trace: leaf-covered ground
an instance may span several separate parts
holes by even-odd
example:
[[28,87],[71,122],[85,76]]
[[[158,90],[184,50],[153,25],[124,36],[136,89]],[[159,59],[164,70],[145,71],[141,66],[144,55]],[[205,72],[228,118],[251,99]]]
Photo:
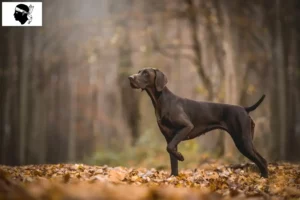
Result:
[[138,168],[131,168],[100,166],[89,166],[80,164],[38,165],[33,165],[17,167],[0,166],[0,199],[22,199],[26,200],[41,199],[49,199],[57,200],[61,199],[76,200],[82,199],[101,200],[120,199],[124,200],[129,199],[173,199],[171,200],[189,199],[193,200],[200,199],[243,199],[247,198],[256,199],[300,199],[300,165],[284,163],[278,164],[269,164],[270,177],[267,179],[260,177],[255,166],[249,164],[242,166],[206,165],[196,169],[180,170],[180,177],[169,177],[169,171],[164,171],[152,169]]

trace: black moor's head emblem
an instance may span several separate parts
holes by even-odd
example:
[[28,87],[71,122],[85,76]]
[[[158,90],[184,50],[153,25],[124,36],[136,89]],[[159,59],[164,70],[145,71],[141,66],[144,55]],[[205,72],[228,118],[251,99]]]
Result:
[[20,22],[22,25],[26,23],[28,20],[28,24],[30,24],[32,20],[32,16],[31,14],[33,10],[34,7],[31,4],[28,8],[28,6],[24,4],[18,4],[15,9],[15,13],[14,14],[15,20]]

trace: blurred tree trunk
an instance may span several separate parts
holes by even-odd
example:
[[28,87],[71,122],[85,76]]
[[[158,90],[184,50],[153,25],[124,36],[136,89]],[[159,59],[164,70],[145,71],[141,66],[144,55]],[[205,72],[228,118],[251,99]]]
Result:
[[18,146],[19,142],[19,86],[19,79],[18,56],[18,52],[15,50],[19,47],[17,47],[16,43],[21,42],[13,38],[18,38],[18,31],[12,30],[9,33],[8,51],[9,53],[8,62],[8,66],[10,66],[10,79],[9,83],[11,90],[11,102],[6,104],[11,106],[8,109],[9,114],[9,118],[7,120],[11,129],[9,129],[9,133],[7,141],[8,141],[6,154],[7,153],[9,152],[12,156],[8,157],[6,162],[12,165],[18,165],[19,163],[19,149],[20,147]]
[[[5,48],[7,45],[5,41],[7,41],[6,34],[5,30],[4,30],[0,32],[0,41],[2,45],[1,44],[0,51],[0,75],[0,93],[3,95],[0,95],[0,144],[3,149],[4,143],[3,141],[4,139],[4,132],[5,127],[4,118],[4,113],[5,107],[4,107],[6,95],[5,84],[6,80],[5,70],[6,72],[6,62],[5,57],[8,57],[7,56]],[[3,160],[3,150],[2,148],[1,150],[2,154],[0,156],[0,164]],[[3,39],[6,38],[6,40]]]
[[[45,149],[47,148],[47,144],[45,142],[46,133],[45,126],[45,109],[46,104],[45,103],[45,98],[43,101],[42,93],[38,88],[34,90],[33,112],[31,130],[31,136],[30,141],[28,144],[30,145],[31,153],[31,157],[35,158],[34,159],[34,162],[37,163],[41,164],[46,162],[46,153]],[[41,105],[43,104],[44,106]]]
[[193,52],[196,58],[192,60],[197,68],[197,70],[199,77],[200,77],[205,89],[207,90],[207,99],[211,101],[212,99],[213,101],[214,94],[212,82],[211,78],[208,75],[203,63],[203,57],[202,46],[200,41],[198,37],[199,31],[199,25],[198,18],[199,18],[198,14],[197,5],[196,6],[194,0],[185,0],[185,2],[187,6],[187,11],[186,9],[188,21],[190,28],[190,35],[192,43],[193,48]]
[[[39,144],[37,148],[39,149],[38,158],[38,162],[41,163],[45,163],[47,159],[47,148],[48,144],[46,138],[47,130],[46,130],[48,119],[46,110],[45,106],[41,106],[40,109],[40,123],[35,122],[39,125],[36,128],[38,132],[39,135],[38,136]],[[40,98],[40,102],[46,102],[45,92],[44,90],[41,94]]]
[[72,72],[70,71],[68,79],[69,79],[70,83],[69,82],[70,88],[70,117],[69,126],[68,145],[68,161],[73,162],[75,161],[76,157],[76,137],[77,133],[76,128],[77,120],[77,94],[76,96],[77,90],[77,75],[75,70],[72,70]]
[[90,104],[90,108],[91,116],[95,116],[94,117],[91,121],[89,119],[88,125],[90,128],[90,133],[88,138],[88,142],[91,144],[87,146],[87,149],[85,153],[85,154],[89,154],[93,152],[94,146],[93,141],[98,130],[97,125],[98,124],[97,117],[99,111],[97,109],[97,104],[96,100],[97,96],[96,90],[97,86],[98,68],[97,64],[96,66],[96,62],[98,55],[100,58],[100,52],[97,51],[97,49],[93,49],[89,58],[89,65],[90,63],[89,72],[89,86],[90,90],[89,92]]
[[[41,60],[42,54],[41,55],[37,49],[34,53],[33,51],[33,57],[36,64],[35,64],[33,69],[34,69],[32,80],[33,98],[33,112],[31,130],[32,138],[31,145],[34,147],[36,155],[36,162],[39,163],[45,163],[46,154],[45,150],[47,145],[46,146],[45,139],[45,131],[44,127],[45,125],[44,121],[45,117],[44,110],[46,109],[45,106],[45,100],[43,100],[43,90],[44,90],[42,86],[42,72],[44,65],[43,65]],[[43,104],[44,102],[44,106],[42,106]],[[36,152],[38,149],[38,153]]]
[[[24,30],[20,30],[16,31],[16,37],[17,39],[15,45],[17,62],[16,63],[18,71],[18,93],[17,91],[18,97],[16,99],[19,105],[17,110],[16,108],[14,118],[18,118],[18,120],[16,121],[18,129],[16,130],[19,136],[19,156],[18,161],[17,159],[18,164],[24,164],[25,162],[25,150],[26,146],[25,141],[26,135],[27,109],[26,104],[27,106],[27,94],[28,72],[28,66],[23,62],[26,61],[24,57],[24,50],[26,50],[26,47],[24,47],[25,42],[24,40],[25,28]],[[27,36],[27,32],[26,30],[26,34]]]
[[131,58],[132,46],[131,48],[130,28],[128,22],[131,10],[132,0],[128,0],[126,7],[127,7],[126,12],[128,12],[127,17],[123,19],[119,19],[117,23],[119,30],[120,39],[119,44],[119,68],[118,81],[121,93],[122,106],[122,110],[124,118],[130,130],[131,136],[131,145],[134,146],[137,142],[139,138],[140,133],[139,126],[140,115],[139,102],[139,96],[135,91],[130,88],[128,78],[130,74],[130,70],[134,67]]
[[57,147],[58,139],[56,134],[55,113],[55,79],[56,79],[53,68],[54,68],[54,64],[52,62],[48,64],[50,65],[44,65],[47,66],[49,71],[48,70],[47,76],[49,76],[49,81],[46,88],[47,92],[46,94],[47,98],[48,108],[47,107],[48,120],[46,130],[46,140],[48,145],[47,146],[47,154],[46,158],[49,163],[54,163],[55,159],[60,155],[57,155]]
[[274,67],[276,68],[277,76],[278,90],[277,95],[279,116],[278,114],[280,124],[279,127],[279,135],[278,139],[280,140],[279,153],[279,155],[281,159],[285,159],[286,151],[286,119],[287,121],[286,114],[286,73],[284,63],[285,62],[283,40],[282,25],[281,0],[276,0],[276,5],[275,28],[275,47],[274,51],[275,59]]
[[[232,6],[233,4],[232,2],[228,3],[223,2],[221,5],[224,23],[224,38],[223,43],[224,49],[226,53],[224,62],[226,67],[225,74],[225,103],[232,104],[238,104],[238,93],[237,82],[236,67],[238,64],[237,53],[238,37],[236,25],[232,21],[231,16],[230,18],[230,13],[235,13],[236,8]],[[231,137],[227,134],[225,137],[225,156],[232,157],[237,152]]]
[[291,27],[290,33],[290,37],[287,37],[287,43],[289,44],[289,48],[287,52],[288,56],[287,67],[287,89],[286,93],[287,101],[287,116],[286,145],[286,154],[285,158],[288,160],[297,160],[297,153],[298,149],[296,133],[297,117],[297,112],[296,114],[297,106],[297,93],[298,93],[296,85],[297,85],[297,68],[298,64],[297,57],[298,47],[296,46],[300,44],[298,43],[297,38],[297,34],[294,27]]
[[297,76],[300,76],[297,72],[297,67],[299,64],[297,55],[299,42],[299,35],[296,31],[298,27],[299,30],[299,21],[295,20],[300,16],[296,14],[299,13],[299,7],[297,11],[297,5],[295,0],[292,0],[285,4],[287,8],[283,16],[290,16],[289,20],[282,20],[282,24],[283,36],[283,44],[285,44],[284,53],[285,63],[284,61],[283,70],[284,68],[286,78],[285,83],[285,90],[286,105],[285,109],[286,109],[285,131],[283,134],[285,145],[281,146],[286,149],[281,151],[282,160],[283,159],[291,161],[299,161],[299,155],[297,155],[299,144],[297,144],[299,140],[297,137],[297,97],[298,93],[297,88]]
[[27,151],[29,147],[27,147],[27,143],[26,141],[28,136],[30,138],[28,134],[28,116],[30,116],[28,110],[28,101],[29,85],[30,61],[31,51],[30,36],[31,32],[30,29],[24,29],[23,44],[22,48],[21,49],[20,47],[22,56],[21,58],[22,60],[19,65],[20,69],[20,116],[19,114],[20,120],[20,164],[25,164],[27,161]]
[[36,92],[34,82],[34,77],[36,69],[36,63],[35,54],[36,42],[35,44],[36,38],[36,34],[35,28],[31,28],[30,30],[29,28],[27,47],[28,45],[27,52],[28,50],[27,56],[28,56],[26,64],[29,66],[28,81],[28,99],[27,108],[28,112],[27,117],[28,118],[27,123],[27,130],[26,128],[27,133],[26,142],[27,146],[26,151],[26,156],[27,158],[26,163],[34,164],[37,163],[36,147],[35,136],[33,133],[33,128],[34,112],[35,112],[34,108],[35,96]]
[[[48,100],[47,96],[49,93],[46,88],[48,78],[45,77],[47,77],[46,70],[48,67],[49,63],[45,59],[47,55],[46,52],[41,50],[43,45],[42,41],[38,40],[37,43],[39,47],[35,55],[35,56],[37,56],[38,63],[37,61],[37,66],[39,66],[36,71],[36,76],[38,76],[36,79],[36,84],[37,91],[35,99],[36,104],[35,105],[35,109],[36,107],[34,118],[35,116],[34,123],[34,131],[33,135],[36,135],[37,141],[38,141],[37,146],[37,148],[39,151],[37,158],[38,159],[38,163],[45,163],[47,159],[47,150],[49,145],[47,141],[47,126],[49,117],[48,112],[49,114],[49,98]],[[38,55],[38,52],[40,52],[40,55]]]
[[[299,59],[297,55],[299,47],[299,34],[297,34],[297,28],[299,32],[299,22],[297,19],[299,16],[299,6],[297,9],[297,1],[292,0],[284,3],[286,9],[282,9],[283,3],[281,0],[276,0],[274,16],[275,20],[273,24],[270,28],[273,32],[273,46],[272,50],[273,62],[273,79],[271,110],[272,113],[271,118],[271,123],[272,131],[274,135],[273,140],[272,158],[278,160],[299,160],[298,148],[299,144],[297,137],[299,130],[297,130],[297,125],[299,118],[297,111],[299,100],[299,90],[297,87],[297,81],[299,77],[299,70],[297,73],[297,68],[299,65]],[[287,20],[286,16],[290,16]]]
[[1,44],[0,51],[0,67],[1,65],[0,72],[0,95],[0,109],[0,142],[1,150],[0,159],[0,163],[6,163],[7,145],[10,134],[10,127],[8,117],[9,119],[9,112],[11,97],[10,85],[9,82],[10,77],[9,58],[9,50],[10,34],[9,36],[10,29],[8,28],[3,28],[3,29],[0,33],[0,41],[2,45]]
[[[205,26],[204,34],[207,39],[204,39],[203,44],[205,44],[205,49],[206,49],[203,53],[203,57],[207,59],[205,66],[210,69],[211,79],[213,83],[213,97],[212,101],[217,102],[224,102],[223,91],[223,85],[225,81],[224,61],[224,46],[223,48],[224,33],[217,31],[223,29],[223,18],[221,15],[222,13],[220,9],[220,0],[211,0],[211,2],[207,1],[202,1],[204,12],[204,16],[206,21]],[[208,150],[219,156],[225,155],[224,154],[225,149],[224,145],[225,131],[219,130],[215,130],[214,133],[205,135],[206,140],[201,143],[201,146],[207,146],[210,148]]]
[[285,96],[286,90],[286,78],[284,68],[284,57],[283,50],[282,25],[282,15],[280,10],[281,2],[280,0],[276,0],[275,9],[274,33],[273,34],[273,67],[274,65],[273,72],[273,84],[274,82],[272,93],[272,97],[273,101],[271,102],[272,106],[272,116],[271,121],[274,134],[274,141],[273,158],[278,159],[284,159],[285,155],[286,135],[286,94]]
[[[176,65],[176,71],[174,70],[176,78],[176,81],[181,82],[181,75],[182,71],[181,66],[181,50],[180,48],[176,48],[175,55],[174,53],[174,58],[173,58],[175,62],[174,63],[175,67]],[[180,19],[176,19],[176,42],[180,47],[182,44],[182,38],[181,21]],[[178,90],[180,94],[183,88],[181,84],[178,84]]]
[[42,118],[43,120],[41,113],[41,93],[37,87],[38,76],[37,75],[38,70],[36,69],[35,68],[32,82],[33,92],[33,112],[32,119],[31,132],[32,138],[31,138],[29,143],[33,153],[37,153],[36,151],[38,150],[38,155],[36,155],[36,162],[39,163],[43,163],[42,160],[44,159],[39,159],[39,157],[42,157],[44,152],[43,150],[43,146],[46,145],[42,143],[42,140],[40,140],[40,135],[43,134],[44,134],[40,129]]

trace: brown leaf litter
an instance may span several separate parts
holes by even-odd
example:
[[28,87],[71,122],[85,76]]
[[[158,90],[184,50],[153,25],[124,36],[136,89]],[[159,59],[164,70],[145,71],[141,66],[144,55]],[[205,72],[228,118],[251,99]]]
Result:
[[184,170],[180,171],[179,177],[169,176],[169,172],[161,170],[141,168],[109,167],[107,166],[91,166],[80,164],[35,165],[22,166],[18,167],[0,166],[0,199],[17,199],[28,200],[47,199],[51,200],[70,199],[83,200],[88,199],[111,200],[109,199],[119,200],[140,199],[144,200],[165,199],[179,200],[184,199],[190,200],[203,199],[300,199],[300,165],[285,163],[269,164],[270,177],[267,179],[261,178],[255,166],[251,165],[229,166],[213,164],[209,167]]

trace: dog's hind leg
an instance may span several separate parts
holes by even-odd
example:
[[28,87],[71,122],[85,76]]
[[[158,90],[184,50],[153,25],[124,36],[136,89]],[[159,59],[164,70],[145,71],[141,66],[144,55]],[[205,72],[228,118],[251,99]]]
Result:
[[[247,120],[244,124],[240,124],[241,126],[232,127],[231,132],[232,137],[236,146],[241,153],[246,157],[257,165],[261,173],[261,176],[267,178],[268,176],[268,172],[267,163],[265,160],[255,149],[252,142],[251,134],[252,129],[251,128],[251,122]],[[236,131],[242,131],[241,135],[236,133],[239,133]]]
[[266,167],[268,165],[267,161],[259,154],[257,150],[253,147],[253,149],[255,153],[260,159],[264,164]]
[[251,135],[253,141],[254,135],[255,124],[253,120],[249,115],[251,127]]
[[268,173],[267,164],[263,158],[259,155],[253,147],[253,144],[251,144],[248,142],[245,144],[238,144],[237,147],[241,153],[256,164],[260,170],[261,174],[261,176],[266,178],[268,177]]
[[[252,142],[254,138],[254,136],[255,124],[252,118],[249,116],[250,120],[251,128],[251,132]],[[253,148],[253,149],[255,153],[265,165],[267,165],[267,161],[260,155],[254,147]]]

